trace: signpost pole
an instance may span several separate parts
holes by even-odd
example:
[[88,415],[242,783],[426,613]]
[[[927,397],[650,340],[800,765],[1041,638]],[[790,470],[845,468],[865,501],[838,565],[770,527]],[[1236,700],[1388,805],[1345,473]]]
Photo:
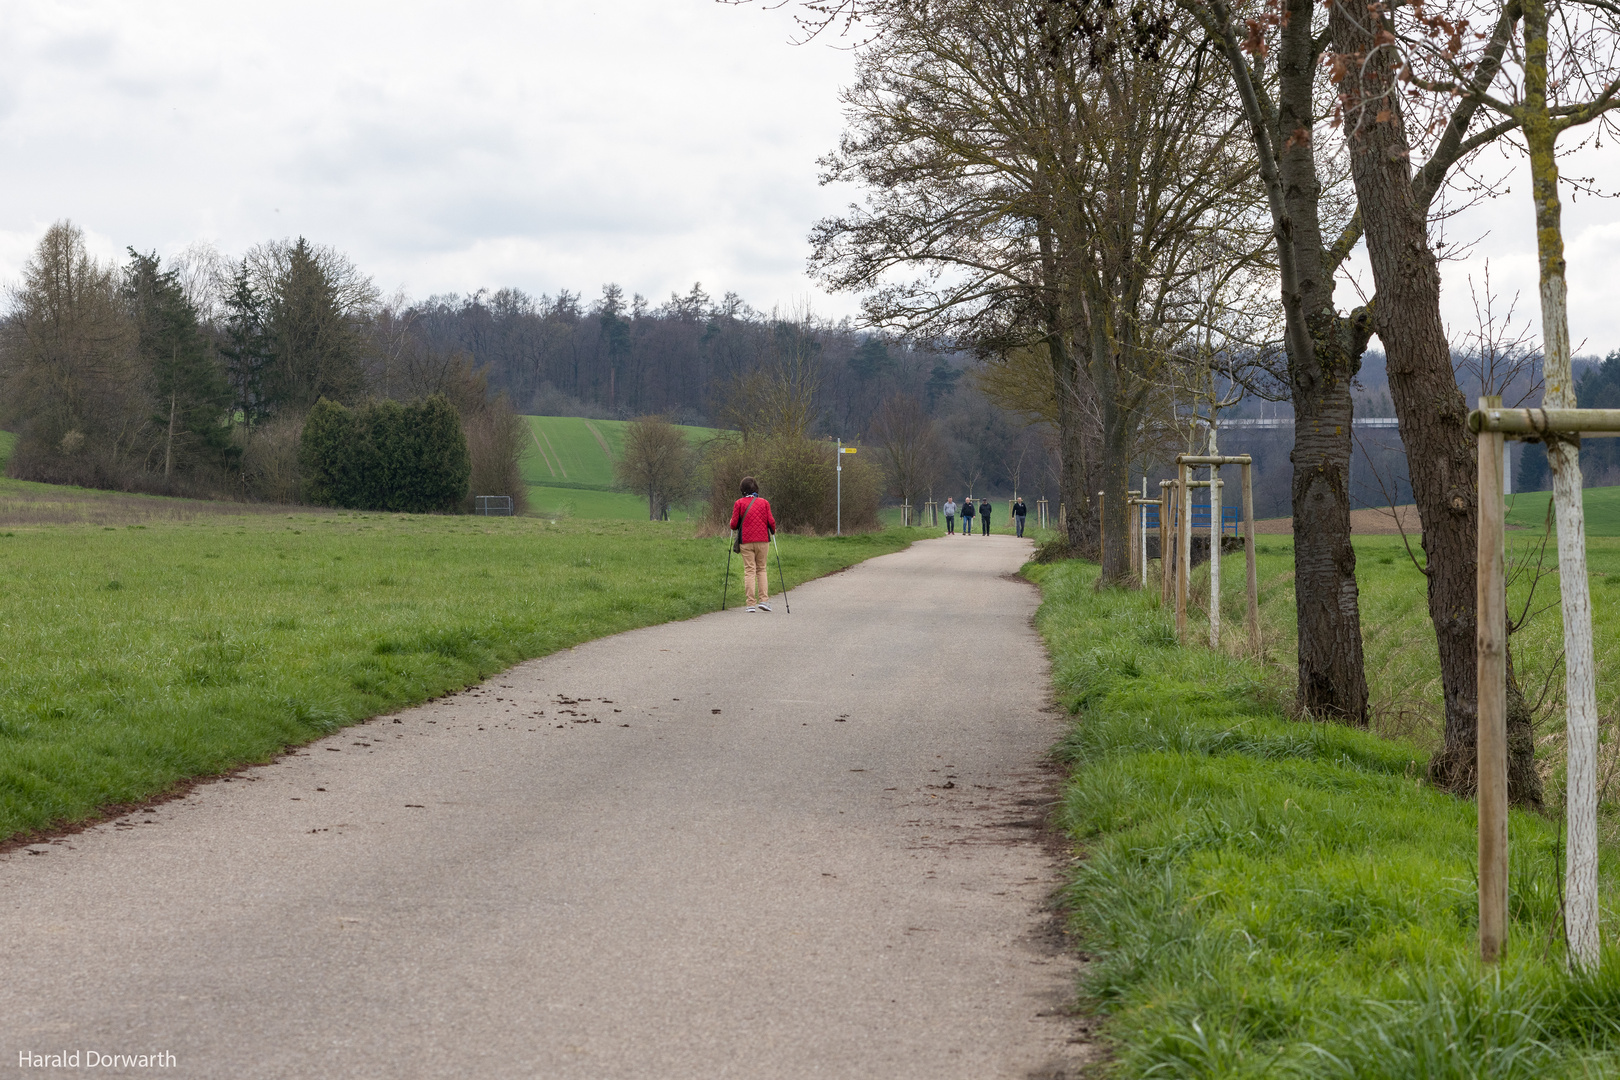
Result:
[[837,493],[836,498],[836,535],[841,535],[841,487],[842,453],[841,438],[837,442],[837,449],[835,454],[836,480]]

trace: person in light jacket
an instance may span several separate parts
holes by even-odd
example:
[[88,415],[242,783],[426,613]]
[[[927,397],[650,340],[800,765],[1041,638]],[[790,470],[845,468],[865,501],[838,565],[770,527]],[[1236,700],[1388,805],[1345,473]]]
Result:
[[957,506],[953,498],[948,497],[942,509],[945,519],[947,534],[954,534],[955,528],[955,519],[957,511]]
[[746,612],[770,612],[767,567],[769,542],[777,527],[769,502],[760,496],[757,481],[751,476],[744,476],[740,486],[742,496],[735,502],[730,528],[738,533],[738,541],[743,559]]

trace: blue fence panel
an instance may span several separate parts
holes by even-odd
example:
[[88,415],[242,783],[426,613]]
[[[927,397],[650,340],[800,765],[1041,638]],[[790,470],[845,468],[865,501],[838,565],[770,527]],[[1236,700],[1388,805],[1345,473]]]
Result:
[[[1211,514],[1209,505],[1194,503],[1191,509],[1193,530],[1202,530],[1207,532],[1210,526]],[[1235,534],[1241,522],[1240,507],[1223,505],[1222,510],[1222,518],[1223,532],[1230,531]],[[1146,508],[1146,529],[1155,530],[1159,528],[1159,506],[1149,504]]]

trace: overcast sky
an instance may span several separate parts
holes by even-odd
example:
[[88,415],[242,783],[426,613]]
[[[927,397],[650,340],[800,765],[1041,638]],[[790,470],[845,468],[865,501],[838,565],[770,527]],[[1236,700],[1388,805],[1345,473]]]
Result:
[[[699,280],[714,295],[733,290],[761,309],[810,303],[829,315],[855,312],[853,298],[825,296],[803,275],[808,227],[854,194],[816,186],[814,159],[834,145],[841,125],[836,93],[851,71],[850,54],[820,45],[793,47],[788,12],[723,6],[710,0],[530,1],[477,4],[280,0],[275,3],[121,3],[0,0],[6,29],[0,52],[0,278],[11,280],[48,223],[70,217],[88,232],[99,255],[119,255],[127,245],[172,254],[201,239],[232,255],[261,240],[302,235],[345,251],[388,292],[402,288],[413,296],[513,285],[538,293],[570,288],[593,298],[608,280],[659,301]],[[1567,209],[1574,338],[1590,352],[1620,348],[1620,297],[1613,268],[1620,245],[1620,203],[1585,199]],[[1497,292],[1523,290],[1520,313],[1535,315],[1535,259],[1527,186],[1452,225],[1454,238],[1484,236],[1468,263],[1446,266],[1446,314],[1458,330],[1473,324],[1465,276],[1490,258]],[[1605,172],[1620,187],[1620,167],[1594,159],[1572,170]]]

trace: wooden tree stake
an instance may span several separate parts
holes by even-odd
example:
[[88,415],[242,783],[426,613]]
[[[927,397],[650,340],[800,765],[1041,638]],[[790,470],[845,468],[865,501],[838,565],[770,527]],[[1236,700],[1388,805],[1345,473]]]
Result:
[[1241,465],[1242,473],[1242,504],[1245,523],[1246,557],[1247,611],[1246,620],[1251,652],[1258,660],[1262,652],[1258,606],[1257,557],[1254,524],[1251,464],[1246,462]]
[[1191,509],[1188,485],[1190,467],[1178,463],[1177,486],[1178,502],[1176,596],[1176,629],[1179,642],[1185,644],[1187,627],[1188,581],[1191,562]]
[[[1506,613],[1504,563],[1505,508],[1502,493],[1502,434],[1483,430],[1478,435],[1478,490],[1479,504],[1477,562],[1478,795],[1479,937],[1481,959],[1488,964],[1499,961],[1507,932],[1508,872],[1508,815],[1506,717]],[[1479,399],[1481,411],[1501,404],[1500,397]]]

